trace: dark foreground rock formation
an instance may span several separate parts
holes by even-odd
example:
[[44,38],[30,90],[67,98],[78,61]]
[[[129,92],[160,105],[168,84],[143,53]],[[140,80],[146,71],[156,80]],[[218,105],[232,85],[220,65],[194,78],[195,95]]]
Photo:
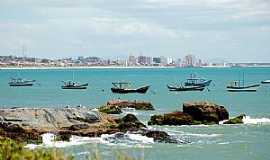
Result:
[[178,143],[183,142],[174,139],[166,133],[161,131],[154,131],[148,130],[146,126],[137,119],[137,117],[131,114],[128,114],[122,118],[116,118],[107,114],[85,108],[79,107],[74,108],[63,108],[59,109],[47,108],[39,108],[35,109],[27,108],[5,109],[0,109],[0,137],[7,137],[21,141],[38,141],[41,139],[41,135],[45,133],[52,133],[56,134],[59,140],[69,140],[70,136],[73,135],[93,137],[97,137],[103,134],[126,133],[126,132],[144,135],[148,137],[152,137],[155,141],[159,142],[174,143]]
[[161,115],[157,115],[151,116],[151,120],[147,123],[150,125],[186,125],[207,124],[218,124],[220,120],[221,121],[229,118],[229,114],[225,107],[213,103],[205,102],[191,102],[187,103],[183,103],[183,112],[178,111]]
[[98,108],[100,112],[106,113],[109,114],[118,114],[122,113],[121,108],[133,108],[137,110],[154,110],[154,109],[153,105],[149,102],[139,101],[119,100],[110,100],[112,101],[108,101],[107,104]]

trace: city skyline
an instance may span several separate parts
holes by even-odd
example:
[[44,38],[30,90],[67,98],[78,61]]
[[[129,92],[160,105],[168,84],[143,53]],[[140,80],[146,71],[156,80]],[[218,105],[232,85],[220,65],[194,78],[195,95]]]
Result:
[[[131,2],[127,2],[122,0],[110,1],[100,1],[94,0],[90,2],[82,0],[78,1],[63,0],[42,2],[44,1],[24,0],[26,1],[4,0],[0,2],[0,55],[8,55],[27,56],[47,58],[56,58],[86,56],[98,56],[109,58],[125,58],[132,54],[138,56],[141,54],[148,56],[152,56],[183,57],[187,54],[192,54],[206,60],[217,59],[221,59],[232,62],[270,62],[270,47],[268,44],[270,40],[270,2],[262,0],[223,0],[219,1],[207,0],[135,0]],[[21,51],[23,46],[26,48],[24,53]]]

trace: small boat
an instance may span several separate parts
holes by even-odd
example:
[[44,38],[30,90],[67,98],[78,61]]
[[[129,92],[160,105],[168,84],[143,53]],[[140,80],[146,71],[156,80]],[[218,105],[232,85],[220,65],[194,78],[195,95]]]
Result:
[[167,85],[167,87],[169,90],[170,91],[203,91],[205,88],[205,86],[184,86],[180,85],[182,86],[177,86]]
[[231,82],[230,85],[227,86],[227,91],[232,92],[256,92],[257,90],[260,86],[260,84],[257,84],[245,85],[244,77],[244,73],[243,76],[242,83],[240,80]]
[[8,83],[10,87],[11,86],[17,86],[15,87],[22,86],[33,86],[35,81],[36,80],[28,80],[20,78],[12,78],[10,82]]
[[147,86],[140,87],[135,89],[130,88],[130,84],[132,83],[126,82],[114,82],[112,83],[114,87],[111,88],[111,91],[114,93],[119,93],[123,94],[132,93],[138,93],[145,94],[149,88],[150,86],[147,85]]
[[265,80],[260,83],[264,84],[270,84],[270,80]]
[[81,84],[77,82],[69,81],[65,81],[63,86],[60,87],[63,89],[87,89],[88,83],[82,84]]
[[209,86],[211,84],[212,80],[207,80],[203,78],[199,77],[198,78],[195,74],[191,74],[190,78],[188,78],[184,84],[186,86],[202,86],[206,87],[204,86]]

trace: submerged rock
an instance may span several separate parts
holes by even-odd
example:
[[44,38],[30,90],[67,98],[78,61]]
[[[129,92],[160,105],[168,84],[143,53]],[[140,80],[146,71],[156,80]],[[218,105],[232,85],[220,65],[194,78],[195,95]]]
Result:
[[150,138],[153,138],[155,142],[168,143],[174,143],[179,144],[188,143],[188,142],[181,140],[178,139],[171,136],[165,132],[164,131],[148,130],[149,131],[144,131],[146,132],[142,134]]
[[149,122],[147,123],[150,125],[191,125],[193,122],[193,118],[188,114],[178,111],[170,113],[169,113],[162,115],[157,115],[151,116],[151,118]]
[[247,115],[244,114],[242,114],[234,118],[230,119],[229,120],[224,122],[223,124],[243,124],[243,118]]
[[220,120],[221,121],[229,118],[229,114],[227,110],[226,110],[224,106],[221,106],[213,103],[205,102],[190,102],[188,103],[184,103],[183,106],[183,112],[192,116],[194,120],[200,122],[198,123],[207,124],[218,124]]

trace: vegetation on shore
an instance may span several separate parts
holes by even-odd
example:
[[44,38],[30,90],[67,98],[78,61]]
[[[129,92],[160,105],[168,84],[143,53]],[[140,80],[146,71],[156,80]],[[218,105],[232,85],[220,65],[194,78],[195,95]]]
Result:
[[40,160],[38,159],[45,160],[69,160],[74,159],[70,156],[65,156],[60,150],[54,149],[39,149],[31,150],[24,147],[25,145],[24,143],[18,142],[11,139],[5,138],[4,138],[0,140],[0,160]]

